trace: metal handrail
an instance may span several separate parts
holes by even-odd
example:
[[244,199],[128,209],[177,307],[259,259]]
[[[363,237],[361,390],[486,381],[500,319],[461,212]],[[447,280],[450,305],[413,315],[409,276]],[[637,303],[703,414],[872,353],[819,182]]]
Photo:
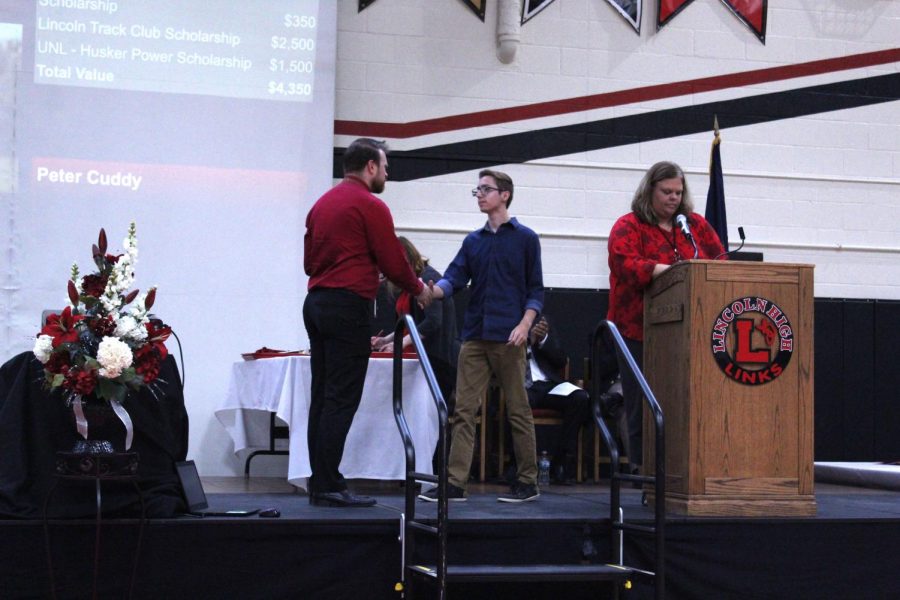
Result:
[[[611,556],[622,565],[623,555],[621,540],[626,528],[621,510],[621,481],[631,481],[655,484],[654,513],[655,555],[653,579],[656,599],[661,600],[665,597],[665,440],[663,411],[614,323],[604,319],[597,325],[591,339],[590,360],[592,377],[590,394],[592,399],[594,420],[599,429],[610,454],[610,518],[613,528],[619,532],[618,536],[611,536]],[[629,369],[640,385],[645,403],[652,412],[655,426],[655,473],[653,477],[618,472],[619,456],[618,446],[603,420],[600,402],[600,378],[596,376],[604,343],[602,336],[604,330],[609,331],[619,351],[624,358]]]
[[[405,315],[398,320],[394,330],[393,363],[393,413],[404,444],[406,459],[405,500],[405,516],[401,519],[403,526],[401,578],[401,586],[406,584],[406,566],[411,563],[416,546],[408,534],[411,529],[431,529],[417,526],[415,519],[416,493],[416,482],[437,483],[439,494],[436,534],[438,539],[437,582],[440,600],[445,598],[447,565],[448,477],[447,469],[448,447],[447,435],[448,417],[447,406],[437,382],[412,315]],[[440,457],[437,475],[416,472],[415,448],[403,410],[402,395],[402,359],[404,330],[408,331],[418,355],[418,359],[424,374],[438,413],[439,423],[438,449]]]

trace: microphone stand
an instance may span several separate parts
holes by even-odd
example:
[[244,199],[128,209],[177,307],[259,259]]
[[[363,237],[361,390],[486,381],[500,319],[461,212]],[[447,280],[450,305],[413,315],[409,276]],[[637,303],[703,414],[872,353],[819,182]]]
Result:
[[694,250],[694,254],[693,259],[697,259],[699,255],[699,250],[696,242],[692,234],[686,234],[686,236],[690,241],[692,244]]
[[729,251],[724,252],[715,257],[714,260],[739,252],[743,248],[745,241],[745,235],[744,231],[742,227],[738,227],[738,231],[740,239],[741,240],[739,245],[736,249]]
[[687,220],[682,215],[678,215],[683,223],[679,222],[678,219],[675,220],[676,224],[682,232],[686,239],[690,241],[693,247],[694,251],[693,259],[697,259],[699,255],[699,250],[696,242],[693,236],[688,227]]

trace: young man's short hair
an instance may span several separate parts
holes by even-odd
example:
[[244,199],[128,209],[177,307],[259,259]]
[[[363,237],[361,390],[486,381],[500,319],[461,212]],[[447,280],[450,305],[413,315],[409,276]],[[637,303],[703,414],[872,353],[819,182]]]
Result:
[[479,179],[486,176],[492,177],[496,181],[496,186],[501,192],[506,191],[510,193],[506,203],[507,208],[510,206],[513,198],[514,186],[513,182],[510,176],[506,173],[490,169],[485,169],[479,172]]

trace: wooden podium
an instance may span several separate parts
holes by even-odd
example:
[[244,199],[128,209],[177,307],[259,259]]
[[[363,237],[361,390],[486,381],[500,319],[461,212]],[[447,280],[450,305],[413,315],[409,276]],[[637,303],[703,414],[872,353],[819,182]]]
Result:
[[[815,514],[813,450],[813,265],[695,260],[677,264],[657,278],[645,293],[644,373],[664,413],[666,442],[666,504],[668,512],[699,516],[809,516]],[[655,470],[654,440],[645,409],[643,466],[649,475]]]

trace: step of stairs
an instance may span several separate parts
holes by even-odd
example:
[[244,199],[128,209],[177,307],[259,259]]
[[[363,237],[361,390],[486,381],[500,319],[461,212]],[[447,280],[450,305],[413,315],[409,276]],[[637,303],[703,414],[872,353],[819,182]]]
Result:
[[[478,582],[568,581],[620,581],[630,578],[634,573],[634,569],[622,566],[609,564],[576,564],[568,565],[546,564],[533,564],[529,565],[447,565],[446,581],[459,583]],[[436,565],[411,565],[409,569],[411,573],[427,578],[437,578]]]

